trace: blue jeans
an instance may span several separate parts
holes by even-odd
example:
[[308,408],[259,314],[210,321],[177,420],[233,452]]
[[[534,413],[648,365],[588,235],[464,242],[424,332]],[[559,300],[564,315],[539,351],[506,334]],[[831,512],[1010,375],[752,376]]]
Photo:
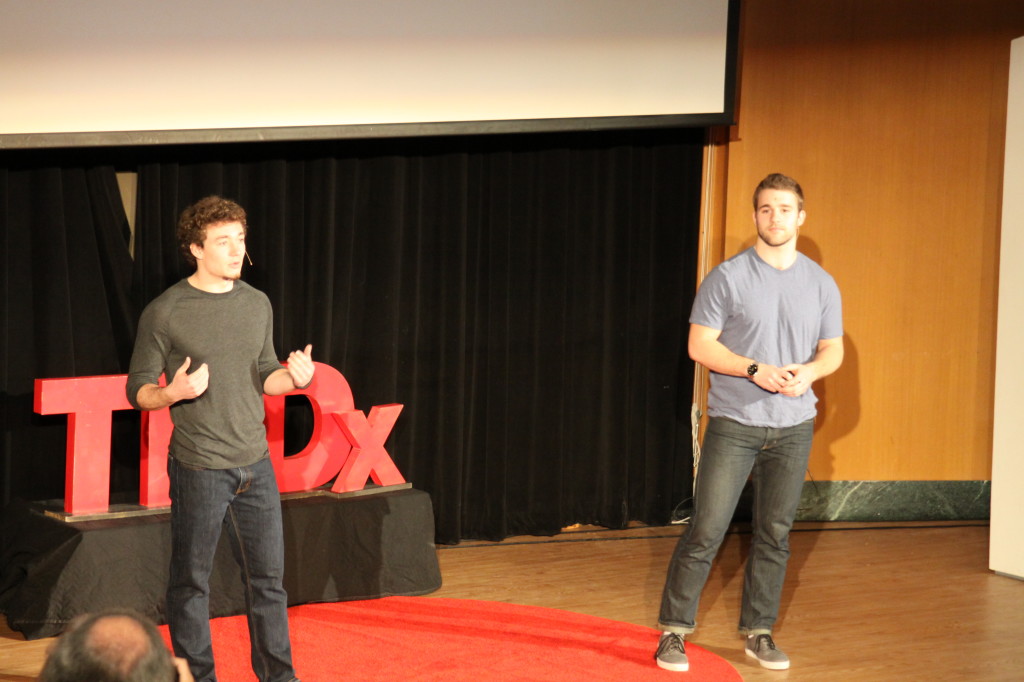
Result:
[[234,555],[240,566],[244,586],[253,671],[261,682],[287,682],[294,679],[287,616],[287,596],[283,587],[284,555],[280,497],[271,461],[265,458],[249,466],[222,470],[196,468],[182,463],[172,457],[167,460],[170,481],[172,550],[167,600],[167,618],[175,654],[186,659],[197,682],[216,681],[209,623],[209,579],[213,568],[215,552],[222,529],[227,531]]
[[695,629],[698,603],[713,561],[728,529],[747,478],[751,479],[754,492],[751,547],[746,565],[739,628],[745,635],[770,633],[778,615],[789,552],[789,534],[800,499],[813,436],[813,420],[785,428],[750,427],[726,418],[713,418],[709,421],[696,477],[693,514],[688,528],[677,544],[669,566],[659,616],[659,626],[664,630],[686,635]]

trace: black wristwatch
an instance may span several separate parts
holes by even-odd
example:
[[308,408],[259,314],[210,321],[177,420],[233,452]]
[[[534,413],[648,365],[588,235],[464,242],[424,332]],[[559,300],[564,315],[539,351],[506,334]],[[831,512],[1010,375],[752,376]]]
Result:
[[753,378],[759,370],[759,366],[757,362],[753,362],[747,367],[746,372],[749,378],[753,379]]

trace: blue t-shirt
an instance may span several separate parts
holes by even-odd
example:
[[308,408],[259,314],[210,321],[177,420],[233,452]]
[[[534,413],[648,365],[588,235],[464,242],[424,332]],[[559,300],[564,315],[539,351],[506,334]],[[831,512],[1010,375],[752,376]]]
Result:
[[[815,262],[799,253],[794,264],[783,271],[766,264],[752,247],[724,262],[711,271],[701,285],[693,305],[689,322],[722,331],[718,340],[733,352],[766,364],[781,366],[806,363],[814,358],[819,340],[842,337],[843,333],[840,293],[834,279]],[[797,398],[763,390],[747,378],[711,373],[707,414],[730,418],[746,425],[781,428],[795,425],[815,417],[817,399],[812,389]]]

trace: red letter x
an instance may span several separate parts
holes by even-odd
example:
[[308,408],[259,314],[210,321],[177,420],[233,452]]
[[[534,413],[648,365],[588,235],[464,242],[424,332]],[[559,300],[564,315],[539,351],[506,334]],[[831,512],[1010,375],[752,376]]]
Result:
[[406,482],[384,448],[384,443],[389,435],[403,407],[400,403],[371,407],[368,419],[360,410],[353,410],[333,415],[353,446],[331,490],[336,493],[357,491],[363,489],[369,475],[379,485],[396,485]]

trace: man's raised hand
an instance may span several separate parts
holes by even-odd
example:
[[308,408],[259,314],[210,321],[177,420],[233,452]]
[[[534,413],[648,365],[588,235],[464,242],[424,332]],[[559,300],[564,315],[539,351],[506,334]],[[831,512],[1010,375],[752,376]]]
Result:
[[316,368],[311,356],[312,344],[308,344],[303,351],[292,351],[288,357],[287,366],[287,370],[296,388],[301,389],[307,387],[312,380]]
[[168,396],[174,402],[196,398],[206,391],[209,381],[209,372],[208,365],[204,363],[190,375],[187,371],[191,365],[191,358],[187,356],[182,364],[175,373],[171,382],[166,388]]

